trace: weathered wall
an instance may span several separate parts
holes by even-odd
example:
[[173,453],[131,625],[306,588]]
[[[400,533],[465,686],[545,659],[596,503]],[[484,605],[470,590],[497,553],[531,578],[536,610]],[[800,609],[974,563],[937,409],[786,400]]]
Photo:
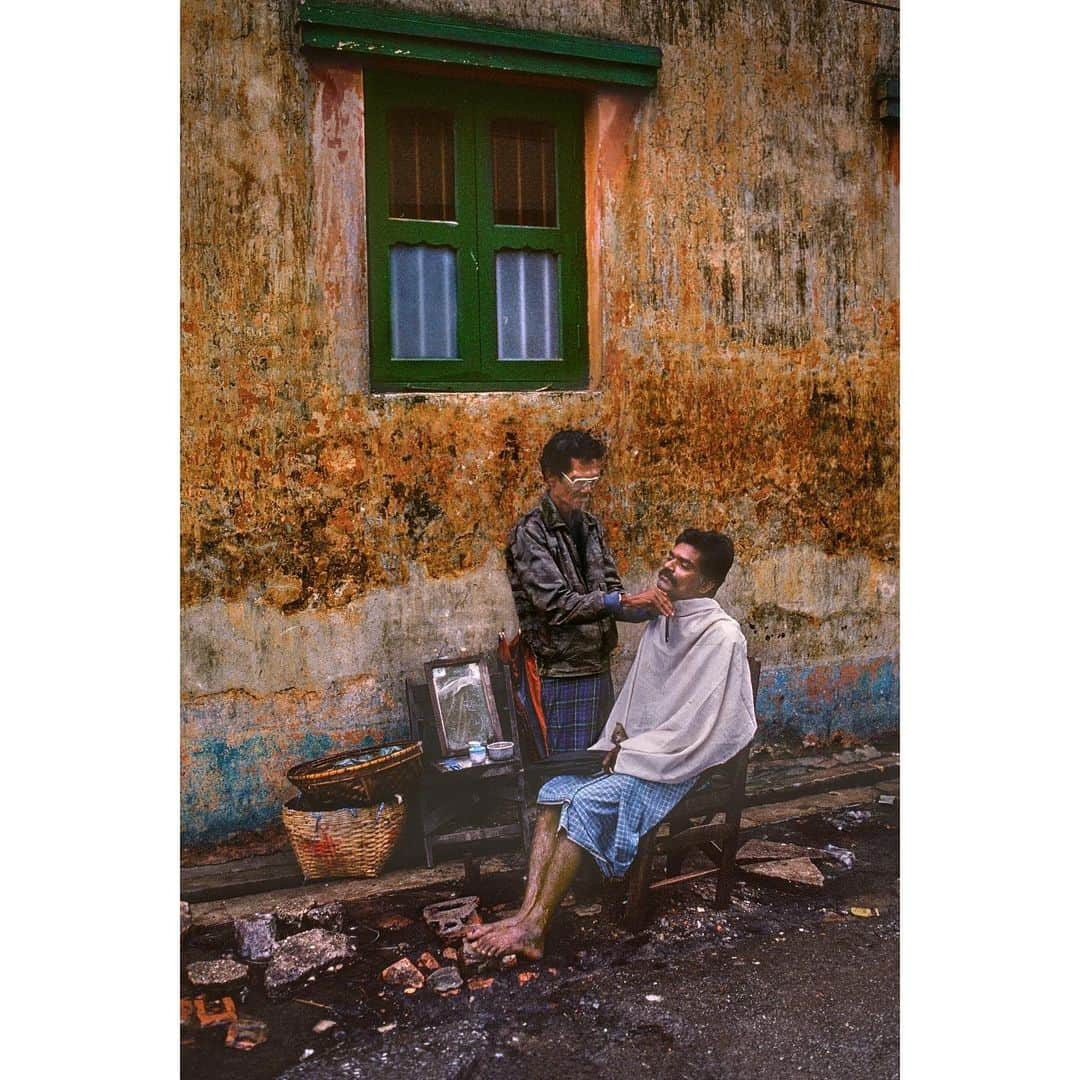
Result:
[[[574,394],[369,396],[363,204],[362,73],[343,62],[301,54],[289,0],[184,0],[182,24],[182,828],[189,858],[255,849],[253,835],[276,824],[287,765],[346,744],[401,734],[400,677],[444,649],[489,647],[514,618],[498,555],[507,526],[538,494],[537,451],[558,426],[594,424],[612,445],[603,493],[595,499],[630,585],[644,581],[677,528],[686,522],[720,526],[735,537],[738,563],[721,595],[766,666],[759,711],[766,725],[873,730],[897,725],[898,350],[896,146],[875,115],[874,76],[897,68],[897,14],[834,0],[730,0],[726,2],[519,0],[390,4],[531,28],[657,44],[664,50],[658,89],[637,99],[607,95],[588,134],[600,372],[593,391]],[[617,681],[636,636],[625,634]]]

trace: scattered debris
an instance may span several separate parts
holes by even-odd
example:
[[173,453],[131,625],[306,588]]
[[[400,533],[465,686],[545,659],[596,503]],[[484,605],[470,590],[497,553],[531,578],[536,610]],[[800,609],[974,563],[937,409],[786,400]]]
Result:
[[554,975],[552,976],[557,976],[559,972],[557,968],[549,967],[547,970],[549,974]]
[[180,900],[180,938],[182,944],[189,933],[193,921],[191,915],[189,902]]
[[312,1030],[316,1034],[321,1034],[332,1029],[337,1026],[337,1021],[330,1019],[322,1019],[315,1024]]
[[758,839],[751,839],[741,846],[736,855],[736,862],[759,861],[766,861],[802,857],[809,857],[817,853],[817,849],[786,843],[782,843]]
[[276,938],[276,919],[272,913],[259,913],[248,917],[237,918],[234,925],[238,944],[238,952],[242,959],[257,962],[263,962],[269,959],[273,950]]
[[850,850],[828,843],[820,850],[832,860],[841,864],[847,869],[851,869],[854,865],[856,860],[854,853]]
[[571,891],[563,899],[560,903],[560,907],[573,907],[576,902],[574,895]]
[[331,1011],[336,1011],[333,1006],[318,1002],[309,999],[293,998],[293,1001],[299,1003]]
[[222,991],[231,988],[238,988],[244,984],[247,979],[249,970],[247,966],[226,957],[218,960],[193,962],[186,967],[187,978],[196,988]]
[[434,971],[427,977],[426,984],[428,988],[438,993],[446,993],[460,988],[463,984],[462,976],[456,967],[450,966],[444,966]]
[[439,960],[430,953],[425,951],[418,959],[417,966],[422,969],[429,971],[434,971],[440,968]]
[[229,1027],[226,1033],[225,1042],[226,1047],[244,1051],[250,1051],[267,1040],[269,1032],[268,1025],[263,1021],[254,1018],[238,1017]]
[[519,985],[523,985],[528,982],[536,978],[538,974],[536,971],[525,971],[518,973],[517,977]]
[[477,991],[489,988],[494,982],[494,976],[488,977],[476,977],[470,978],[467,982],[468,988],[473,991]]
[[828,911],[822,917],[821,922],[825,923],[840,922],[844,921],[844,916],[836,911]]
[[397,1027],[397,1022],[391,1022],[377,1027],[376,1030],[379,1034],[386,1034],[393,1030]]
[[305,1048],[302,1052],[300,1056],[300,1061],[305,1060],[314,1054],[314,1050],[310,1048]]
[[459,953],[457,949],[448,946],[443,949],[441,953],[443,958],[453,963],[457,962],[459,958]]
[[654,994],[650,993],[645,995],[645,999],[647,1002],[656,1003],[660,1002],[663,1000],[662,996],[658,994]]
[[853,734],[842,729],[838,729],[831,734],[830,741],[831,745],[841,747],[846,749],[856,747],[862,745],[862,740]]
[[819,869],[806,857],[773,861],[749,863],[743,867],[744,872],[760,876],[813,887],[821,887],[824,883],[824,877]]
[[375,924],[377,928],[387,930],[397,930],[404,929],[411,925],[414,920],[399,913],[390,912],[382,916]]
[[870,812],[865,810],[849,809],[839,814],[828,817],[825,820],[839,831],[861,826],[870,822],[872,816]]
[[333,901],[324,904],[313,906],[307,910],[303,917],[303,924],[305,928],[314,929],[320,928],[338,932],[342,931],[344,926],[344,907],[340,901]]
[[290,937],[276,946],[265,975],[264,985],[268,997],[272,1000],[279,1000],[304,981],[318,974],[334,964],[351,960],[355,954],[355,944],[347,935],[322,929],[313,929]]
[[861,761],[868,761],[873,760],[882,756],[882,752],[871,746],[860,746],[853,751],[855,758]]
[[863,907],[849,907],[849,913],[854,916],[866,918],[879,916],[881,911],[876,907]]
[[574,907],[574,913],[580,917],[587,917],[597,915],[602,911],[602,903],[594,903],[586,905],[579,905]]
[[381,973],[381,979],[390,985],[416,989],[424,985],[425,980],[424,976],[411,960],[405,957],[384,969]]
[[423,909],[423,918],[444,941],[454,941],[462,938],[468,925],[476,924],[482,921],[477,913],[479,902],[479,896],[459,897],[429,905]]
[[510,953],[501,957],[500,961],[501,965],[504,969],[510,969],[517,966],[518,960],[516,954]]
[[180,1025],[188,1025],[192,1020],[194,1008],[192,998],[180,998]]
[[237,1015],[233,999],[228,996],[217,999],[206,999],[203,995],[196,996],[193,1003],[195,1016],[199,1028],[205,1028],[225,1024],[231,1024],[237,1020]]
[[887,794],[880,794],[877,799],[877,804],[888,806],[892,806],[896,804],[897,797],[895,795]]

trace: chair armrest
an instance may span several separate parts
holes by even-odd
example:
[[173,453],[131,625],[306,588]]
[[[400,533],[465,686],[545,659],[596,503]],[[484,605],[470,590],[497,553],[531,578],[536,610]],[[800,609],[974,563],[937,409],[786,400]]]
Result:
[[560,775],[591,775],[600,771],[607,752],[602,750],[585,750],[583,751],[570,751],[552,754],[540,761],[527,765],[526,771],[530,778],[549,778]]

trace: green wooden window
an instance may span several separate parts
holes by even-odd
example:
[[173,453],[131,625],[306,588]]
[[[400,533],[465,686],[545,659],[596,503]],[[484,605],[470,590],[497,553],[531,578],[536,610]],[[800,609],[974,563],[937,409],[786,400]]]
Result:
[[588,383],[581,100],[575,93],[368,69],[365,75],[366,170],[372,390],[580,388]]

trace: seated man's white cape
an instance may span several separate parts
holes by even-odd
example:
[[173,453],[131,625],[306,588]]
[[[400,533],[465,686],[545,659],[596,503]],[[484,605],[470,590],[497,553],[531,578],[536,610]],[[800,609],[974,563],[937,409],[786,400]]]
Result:
[[674,617],[653,619],[645,630],[632,666],[600,738],[590,749],[612,749],[611,733],[620,722],[629,736],[621,745],[614,772],[663,783],[676,783],[694,778],[707,769],[727,761],[752,740],[756,730],[753,693],[744,637],[737,623],[711,598],[676,601]]

